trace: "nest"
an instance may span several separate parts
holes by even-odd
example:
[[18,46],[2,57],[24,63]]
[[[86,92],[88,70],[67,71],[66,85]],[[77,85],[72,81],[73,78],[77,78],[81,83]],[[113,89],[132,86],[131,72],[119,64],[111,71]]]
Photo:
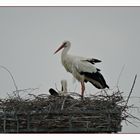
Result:
[[0,132],[3,133],[61,133],[79,133],[83,132],[88,133],[116,133],[120,131],[122,127],[121,124],[122,120],[124,120],[129,116],[125,111],[129,108],[125,103],[126,101],[124,100],[120,91],[118,91],[109,95],[105,94],[107,93],[95,95],[94,96],[86,97],[82,101],[76,93],[72,93],[66,96],[39,95],[37,96],[33,95],[33,98],[29,99],[23,99],[19,97],[14,97],[6,99],[0,100]]

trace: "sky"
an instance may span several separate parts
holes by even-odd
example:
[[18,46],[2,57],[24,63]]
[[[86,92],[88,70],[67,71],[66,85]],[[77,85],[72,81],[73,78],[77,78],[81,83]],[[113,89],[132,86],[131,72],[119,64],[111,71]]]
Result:
[[[63,41],[68,40],[71,42],[71,48],[70,53],[76,55],[90,58],[96,58],[102,60],[102,63],[95,65],[102,70],[101,71],[111,89],[116,89],[118,78],[121,71],[123,68],[118,85],[125,98],[129,93],[136,73],[138,76],[129,104],[130,105],[134,104],[134,106],[140,107],[140,97],[139,93],[140,89],[139,85],[140,81],[139,75],[140,71],[140,67],[139,63],[140,57],[139,53],[140,51],[140,7],[0,7],[0,65],[5,66],[13,75],[19,90],[20,89],[33,88],[40,88],[33,94],[47,94],[50,87],[60,89],[60,82],[62,79],[66,79],[68,83],[68,90],[78,92],[80,91],[80,85],[78,82],[74,82],[72,75],[66,72],[61,63],[61,53],[54,55],[54,51],[61,45]],[[7,97],[7,93],[11,94],[15,89],[11,78],[8,72],[1,68],[0,69],[0,97],[3,98]],[[136,127],[130,124],[128,125],[123,121],[123,128],[122,133],[140,133],[140,124],[136,120],[132,121],[139,127]],[[85,95],[93,94],[99,91],[89,83],[86,86]],[[140,112],[137,108],[129,111],[134,115],[140,118]],[[23,94],[22,96],[27,96]]]

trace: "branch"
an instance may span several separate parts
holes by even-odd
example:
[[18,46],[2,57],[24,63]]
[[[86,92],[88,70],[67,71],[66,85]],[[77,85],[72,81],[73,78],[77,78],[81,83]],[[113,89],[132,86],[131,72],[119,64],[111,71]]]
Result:
[[126,121],[128,122],[133,125],[133,126],[138,127],[138,126],[127,120]]
[[13,76],[11,72],[5,67],[1,65],[0,66],[0,67],[7,71],[10,75],[14,84],[14,86],[17,92],[18,88],[17,85]]
[[117,86],[118,88],[120,78],[125,67],[125,66],[124,64],[119,74],[117,81]]
[[137,74],[136,74],[131,88],[130,92],[126,101],[126,103],[125,108],[127,106],[128,102],[133,90],[137,77]]
[[[10,78],[11,76],[15,89],[15,94],[16,92],[15,96],[16,94],[20,100],[19,92],[18,91],[18,87],[12,74],[5,66],[0,65],[0,67],[7,71],[10,75]],[[13,93],[14,93],[14,92],[13,91]]]

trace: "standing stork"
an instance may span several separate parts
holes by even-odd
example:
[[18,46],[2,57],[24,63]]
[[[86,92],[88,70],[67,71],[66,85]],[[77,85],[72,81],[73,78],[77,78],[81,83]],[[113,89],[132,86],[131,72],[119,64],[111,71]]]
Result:
[[83,82],[89,82],[95,86],[96,88],[100,89],[109,88],[109,87],[106,83],[105,79],[104,78],[100,72],[100,69],[97,68],[93,65],[96,63],[101,62],[100,60],[92,58],[85,58],[77,56],[75,56],[68,54],[68,52],[71,46],[71,43],[69,41],[65,41],[54,53],[55,54],[62,49],[63,49],[61,56],[61,61],[67,72],[73,73],[72,74],[77,80],[81,82],[81,94],[83,99],[85,88],[85,83]]

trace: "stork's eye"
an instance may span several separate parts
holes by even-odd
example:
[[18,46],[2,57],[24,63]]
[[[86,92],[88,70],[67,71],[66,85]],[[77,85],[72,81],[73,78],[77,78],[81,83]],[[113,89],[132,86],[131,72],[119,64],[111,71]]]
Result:
[[68,42],[64,42],[63,46],[64,44],[64,47],[67,43]]

